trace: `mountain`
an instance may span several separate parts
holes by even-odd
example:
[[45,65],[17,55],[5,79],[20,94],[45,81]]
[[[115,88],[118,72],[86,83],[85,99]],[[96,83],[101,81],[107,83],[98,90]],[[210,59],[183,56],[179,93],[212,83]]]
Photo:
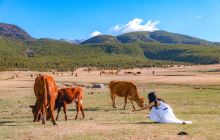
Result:
[[164,31],[156,31],[154,32],[150,32],[150,38],[157,41],[161,43],[174,44],[188,44],[205,45],[212,44],[211,42],[197,38],[185,35],[173,33],[168,32]]
[[85,42],[80,43],[82,44],[97,43],[119,43],[119,42],[115,36],[107,35],[99,35],[97,36],[96,36],[84,41]]
[[117,36],[117,39],[122,43],[130,43],[145,42],[158,42],[150,37],[150,32],[142,31],[140,32],[133,32],[127,33]]
[[33,38],[26,32],[22,29],[14,25],[2,23],[0,23],[0,37],[7,37],[15,39],[20,39],[28,41],[33,40]]
[[60,41],[67,42],[73,44],[79,44],[83,42],[85,40],[81,39],[70,40],[66,39],[60,39]]
[[160,43],[175,44],[189,44],[202,45],[206,45],[213,44],[213,43],[208,41],[193,37],[185,35],[167,32],[166,31],[158,30],[160,31],[149,32],[145,31],[133,32],[123,34],[115,37],[116,36],[102,35],[96,36],[87,40],[83,42],[83,44],[90,43],[106,43],[111,42],[116,43],[120,42],[121,43],[131,43],[150,42]]
[[166,65],[193,64],[215,64],[220,63],[220,44],[217,42],[211,42],[196,38],[184,35],[171,33],[163,31],[147,32],[134,32],[123,34],[118,36],[102,35],[91,38],[79,44],[73,43],[67,40],[57,40],[48,38],[34,39],[23,30],[17,26],[6,24],[1,24],[0,48],[0,70],[27,70],[50,71],[52,70],[65,71],[75,70],[76,68],[83,67],[114,68],[123,68],[146,67],[160,67]]

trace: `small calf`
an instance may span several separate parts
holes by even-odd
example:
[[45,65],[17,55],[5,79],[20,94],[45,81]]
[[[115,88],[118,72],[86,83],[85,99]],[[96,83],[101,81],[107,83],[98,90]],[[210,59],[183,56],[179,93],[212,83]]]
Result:
[[67,88],[63,88],[58,90],[58,94],[55,105],[55,109],[58,109],[58,111],[57,115],[56,120],[58,120],[59,113],[61,109],[61,107],[63,107],[65,116],[65,120],[67,120],[67,113],[66,115],[67,108],[67,104],[69,104],[73,102],[74,101],[76,105],[76,108],[77,112],[75,118],[76,119],[78,118],[78,114],[80,110],[84,119],[85,116],[84,111],[84,110],[82,102],[83,91],[81,87],[71,87]]

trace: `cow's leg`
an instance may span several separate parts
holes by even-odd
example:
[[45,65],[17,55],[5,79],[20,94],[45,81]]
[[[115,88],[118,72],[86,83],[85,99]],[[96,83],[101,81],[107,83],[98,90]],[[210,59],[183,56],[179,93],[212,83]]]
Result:
[[82,104],[80,108],[83,118],[85,118],[84,109]]
[[115,101],[116,95],[111,95],[112,102],[113,108],[116,108]]
[[113,96],[111,95],[112,105],[114,109],[114,105]]
[[41,118],[41,113],[38,113],[37,123],[38,122],[39,122]]
[[80,107],[79,102],[76,102],[76,106],[77,114],[76,112],[75,121],[78,117],[78,114],[80,110]]
[[115,94],[113,98],[114,102],[114,108],[116,108],[115,102],[116,96]]
[[58,117],[61,110],[61,107],[58,107],[58,113],[57,111],[56,122],[58,119]]
[[45,108],[46,108],[43,104],[41,108],[42,118],[42,124],[45,124],[45,114],[46,116],[45,111],[46,113]]
[[125,102],[124,105],[124,111],[126,106],[127,100],[127,96],[125,96],[124,101]]
[[112,105],[114,109],[114,106],[113,95],[111,95]]
[[51,119],[51,115],[50,108],[49,106],[47,109],[46,115],[46,119],[47,121]]
[[133,107],[134,110],[135,108],[135,107],[132,100],[130,100]]
[[38,118],[40,114],[40,108],[41,110],[40,106],[36,105],[36,111],[34,115],[34,119],[33,122],[37,122],[36,121]]
[[53,125],[57,125],[56,120],[55,122],[54,111],[55,101],[52,100],[49,107],[50,107],[51,117],[53,124]]
[[116,108],[115,104],[115,100],[116,94],[114,94],[114,91],[110,89],[110,95],[112,100],[112,104],[113,108]]
[[65,121],[67,121],[67,105],[64,101],[63,108],[65,117]]

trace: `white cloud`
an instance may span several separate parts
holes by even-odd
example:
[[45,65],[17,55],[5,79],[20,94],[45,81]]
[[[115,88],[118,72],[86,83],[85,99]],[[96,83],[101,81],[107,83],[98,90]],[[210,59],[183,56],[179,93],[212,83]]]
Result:
[[92,37],[97,36],[102,34],[102,33],[98,31],[95,31],[91,33],[90,36]]
[[204,17],[200,15],[191,14],[190,16],[193,18],[198,19],[202,19]]
[[201,19],[203,17],[201,16],[196,16],[197,19]]
[[142,25],[143,21],[144,20],[137,18],[134,19],[130,21],[126,24],[122,25],[124,24],[119,24],[114,26],[114,27],[110,29],[111,31],[112,32],[117,34],[121,33],[125,33],[139,31],[150,31],[150,32],[158,30],[160,30],[155,26],[161,22],[157,21],[153,21],[149,20],[147,23],[143,24]]

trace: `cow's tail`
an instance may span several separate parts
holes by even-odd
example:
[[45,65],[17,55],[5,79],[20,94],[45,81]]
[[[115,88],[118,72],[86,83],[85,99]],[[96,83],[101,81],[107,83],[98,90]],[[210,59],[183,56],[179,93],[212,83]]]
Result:
[[48,102],[47,98],[48,94],[47,87],[47,83],[45,78],[43,75],[43,83],[44,87],[43,85],[44,89],[44,96],[43,105],[45,110],[45,114],[47,114],[47,102]]

